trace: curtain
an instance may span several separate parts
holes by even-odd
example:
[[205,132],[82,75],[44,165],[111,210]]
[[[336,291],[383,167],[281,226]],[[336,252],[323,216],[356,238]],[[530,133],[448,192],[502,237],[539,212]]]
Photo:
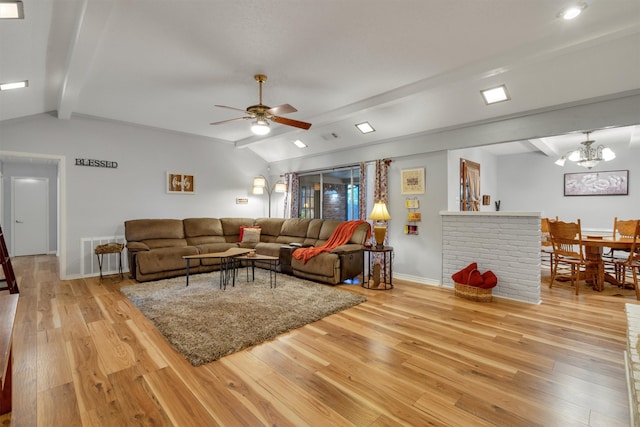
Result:
[[[388,170],[391,160],[388,159],[376,160],[375,170],[374,187],[374,202],[383,202],[388,205]],[[384,263],[384,253],[374,253],[372,257],[374,264],[378,263],[387,271],[381,271],[381,277],[390,277],[390,265]],[[388,246],[389,235],[388,228],[384,240],[384,245]],[[388,222],[385,221],[387,226],[388,227]]]
[[480,173],[478,169],[472,168],[467,168],[468,177],[469,181],[469,205],[471,211],[480,211]]
[[299,214],[298,208],[299,204],[298,202],[299,180],[297,173],[285,173],[285,182],[287,186],[287,192],[284,199],[284,218],[298,218]]
[[366,196],[367,194],[367,164],[363,162],[359,167],[359,182],[358,205],[359,210],[358,215],[358,219],[366,220],[368,215],[367,210]]

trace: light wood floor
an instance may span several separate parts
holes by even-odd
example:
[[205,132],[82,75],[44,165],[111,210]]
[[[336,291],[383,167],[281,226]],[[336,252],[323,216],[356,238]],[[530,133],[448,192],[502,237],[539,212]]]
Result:
[[567,290],[543,287],[544,304],[532,305],[500,299],[485,305],[455,298],[451,289],[399,282],[391,291],[370,291],[354,285],[341,285],[348,291],[367,295],[367,302],[284,335],[275,340],[194,369],[174,351],[144,317],[117,290],[131,281],[108,280],[100,286],[96,279],[59,281],[57,259],[51,256],[13,258],[21,293],[14,335],[14,404],[10,422],[17,426],[257,426],[320,426],[331,425],[362,426],[426,425],[451,426],[628,426],[628,406],[623,359],[626,344],[624,302],[636,303],[635,299],[582,295],[577,297]]

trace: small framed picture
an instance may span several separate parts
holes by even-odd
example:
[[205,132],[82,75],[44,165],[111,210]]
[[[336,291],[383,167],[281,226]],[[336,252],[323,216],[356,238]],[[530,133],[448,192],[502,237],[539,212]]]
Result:
[[419,212],[409,212],[408,215],[408,221],[411,222],[417,222],[421,221],[421,213]]
[[166,189],[167,193],[180,194],[195,194],[195,179],[193,175],[184,174],[167,172],[166,181]]
[[416,169],[406,169],[401,171],[401,194],[425,194],[425,168],[418,168]]

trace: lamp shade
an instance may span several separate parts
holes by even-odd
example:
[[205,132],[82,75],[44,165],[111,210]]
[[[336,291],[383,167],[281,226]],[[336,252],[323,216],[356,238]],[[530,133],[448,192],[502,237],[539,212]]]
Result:
[[254,177],[253,182],[253,186],[256,187],[260,187],[262,188],[266,187],[266,178],[260,176],[258,177]]
[[369,214],[369,219],[375,220],[377,221],[390,220],[391,218],[386,206],[386,203],[382,202],[376,202],[370,215]]
[[264,194],[264,187],[256,186],[254,186],[253,189],[253,194],[256,195],[260,195]]
[[285,193],[287,190],[287,185],[281,182],[277,182],[274,187],[274,192],[279,193]]

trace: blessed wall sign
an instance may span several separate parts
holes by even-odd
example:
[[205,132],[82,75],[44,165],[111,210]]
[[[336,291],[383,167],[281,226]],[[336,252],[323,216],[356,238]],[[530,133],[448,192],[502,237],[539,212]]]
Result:
[[78,166],[100,167],[107,168],[118,168],[118,163],[114,161],[103,160],[89,159],[75,158],[75,165]]

